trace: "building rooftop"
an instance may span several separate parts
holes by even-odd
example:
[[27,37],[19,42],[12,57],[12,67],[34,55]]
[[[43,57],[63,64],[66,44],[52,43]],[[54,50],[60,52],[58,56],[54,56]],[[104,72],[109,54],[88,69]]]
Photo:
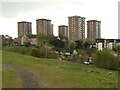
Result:
[[31,23],[33,22],[23,21],[21,21],[19,22],[17,23]]
[[104,42],[104,41],[108,42],[112,42],[117,41],[115,42],[120,42],[120,39],[106,39],[102,38],[100,39],[96,39],[96,41],[100,42]]
[[27,35],[28,38],[36,38],[37,36],[38,35],[30,34],[32,35]]
[[66,25],[60,25],[57,27],[69,27]]
[[100,22],[102,21],[94,20],[89,20],[86,22]]
[[43,20],[52,21],[49,19],[45,19],[41,18],[43,19],[36,19],[36,21]]
[[84,17],[75,15],[73,16],[68,16],[68,18],[75,17],[80,17],[78,18],[82,17],[80,18],[86,18]]

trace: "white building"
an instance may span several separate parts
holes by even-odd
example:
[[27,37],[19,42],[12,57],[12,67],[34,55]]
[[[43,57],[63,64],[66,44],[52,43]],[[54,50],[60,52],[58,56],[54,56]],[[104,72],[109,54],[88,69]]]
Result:
[[21,40],[21,44],[23,45],[25,45],[23,44],[28,42],[32,45],[37,45],[37,40],[36,35],[26,35],[22,36]]
[[102,50],[103,48],[102,47],[102,43],[100,41],[98,44],[98,50]]
[[21,43],[23,46],[25,42],[26,44],[28,42],[28,38],[26,35],[22,36]]
[[114,47],[114,46],[119,45],[120,45],[120,39],[96,39],[96,48],[99,50],[103,50],[103,48],[107,48],[112,50]]

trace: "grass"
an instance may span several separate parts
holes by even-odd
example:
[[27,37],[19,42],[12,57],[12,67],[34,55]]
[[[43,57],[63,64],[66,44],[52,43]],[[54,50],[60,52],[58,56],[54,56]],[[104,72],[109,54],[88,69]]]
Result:
[[[50,88],[62,88],[60,87],[67,88],[117,88],[118,83],[117,71],[108,70],[99,68],[97,68],[94,66],[90,65],[86,65],[75,63],[70,62],[66,61],[60,61],[55,59],[51,59],[37,58],[30,56],[18,54],[17,53],[7,52],[3,51],[3,63],[8,64],[10,64],[19,67],[24,70],[28,70],[37,74],[39,78],[37,79],[39,80],[43,80],[41,81],[45,82],[45,87]],[[14,79],[12,80],[18,81],[17,85],[12,84],[14,85],[13,86],[9,85],[11,83],[6,83],[9,79],[9,76],[5,76],[3,76],[3,85],[7,85],[2,87],[4,87],[8,86],[13,87],[20,87],[19,82],[20,81],[16,74],[14,72],[10,72],[10,71],[7,67],[7,70],[4,66],[3,70],[3,75],[5,75],[4,73],[7,73],[5,74],[10,75],[11,78],[12,76],[11,80]],[[112,72],[112,74],[109,74],[109,72]]]
[[2,47],[0,45],[0,90],[2,87]]
[[18,75],[12,71],[11,72],[8,68],[4,67],[3,66],[2,73],[2,86],[3,88],[7,88],[14,87],[14,88],[21,87],[21,81]]

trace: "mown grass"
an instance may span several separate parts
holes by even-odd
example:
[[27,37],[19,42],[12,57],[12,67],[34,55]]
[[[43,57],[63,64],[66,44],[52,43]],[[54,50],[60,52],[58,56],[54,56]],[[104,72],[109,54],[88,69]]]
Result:
[[[43,80],[43,83],[44,81],[46,85],[45,86],[49,88],[61,87],[66,88],[101,88],[117,88],[118,84],[118,75],[117,71],[108,70],[99,68],[97,68],[94,66],[90,65],[86,65],[75,63],[70,62],[66,61],[61,61],[54,59],[36,58],[35,57],[18,54],[17,53],[7,52],[3,51],[3,63],[10,64],[19,67],[23,69],[29,70],[35,73],[39,76],[38,80]],[[9,78],[4,78],[2,79],[6,81]],[[109,72],[112,72],[110,75]],[[13,76],[14,80],[16,79]],[[4,67],[3,70],[4,72]],[[4,81],[3,84],[4,86]],[[12,87],[14,87],[13,85]],[[8,74],[9,76],[9,73]]]

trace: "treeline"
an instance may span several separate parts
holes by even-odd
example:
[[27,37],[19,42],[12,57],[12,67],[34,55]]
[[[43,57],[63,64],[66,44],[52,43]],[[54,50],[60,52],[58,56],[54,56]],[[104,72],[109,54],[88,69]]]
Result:
[[102,51],[97,51],[93,56],[94,64],[98,67],[112,70],[117,70],[118,68],[118,60],[119,58],[118,57],[113,55],[113,53],[109,50],[105,49]]
[[90,43],[87,41],[80,40],[74,41],[70,41],[65,37],[61,35],[60,37],[56,37],[52,35],[46,35],[39,33],[37,36],[37,44],[41,47],[45,46],[47,43],[47,45],[51,45],[57,48],[72,49],[86,49],[90,48]]

